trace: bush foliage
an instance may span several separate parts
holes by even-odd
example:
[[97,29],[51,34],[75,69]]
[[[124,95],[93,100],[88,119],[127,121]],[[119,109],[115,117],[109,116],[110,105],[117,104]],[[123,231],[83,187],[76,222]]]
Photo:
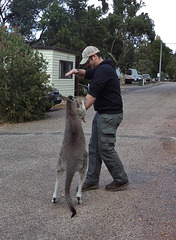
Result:
[[40,55],[28,46],[18,32],[17,27],[14,30],[8,31],[6,27],[2,25],[0,28],[0,113],[1,117],[9,122],[21,122],[41,119],[45,118],[45,110],[49,103],[49,99],[45,96],[49,89],[48,81],[48,77],[46,73],[46,63],[41,55]]

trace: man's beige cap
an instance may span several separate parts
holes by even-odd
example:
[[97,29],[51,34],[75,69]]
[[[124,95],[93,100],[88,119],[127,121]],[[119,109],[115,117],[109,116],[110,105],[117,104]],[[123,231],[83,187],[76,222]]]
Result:
[[88,46],[83,50],[82,55],[82,61],[79,63],[82,65],[86,63],[88,61],[89,57],[99,52],[100,52],[99,49],[93,46]]

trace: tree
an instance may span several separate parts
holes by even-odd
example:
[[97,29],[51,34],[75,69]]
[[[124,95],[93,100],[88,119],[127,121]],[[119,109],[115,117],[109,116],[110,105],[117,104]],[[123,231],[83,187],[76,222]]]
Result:
[[[159,71],[160,53],[161,41],[160,37],[157,36],[156,40],[154,40],[151,44],[151,57],[153,68],[153,75],[156,77]],[[162,67],[161,65],[162,72],[166,72],[167,66],[171,60],[172,52],[173,51],[169,48],[165,46],[167,45],[162,42]]]
[[6,23],[10,24],[10,27],[14,27],[17,25],[20,32],[25,38],[27,42],[33,41],[36,37],[36,31],[38,31],[38,25],[40,21],[41,17],[43,13],[48,7],[49,3],[54,2],[51,0],[1,0],[0,3],[0,23]]
[[105,19],[101,19],[102,13],[101,8],[95,8],[92,6],[87,7],[86,2],[88,1],[82,0],[76,0],[72,1],[66,1],[66,5],[62,6],[57,2],[51,4],[46,12],[44,13],[40,23],[41,29],[44,29],[40,39],[39,44],[48,45],[56,45],[61,47],[70,49],[80,51],[89,44],[98,46],[102,49],[106,39],[105,37],[107,32],[107,28]]
[[144,40],[137,50],[135,52],[135,63],[133,67],[137,69],[140,73],[140,74],[144,74],[146,73],[153,77],[153,63],[151,59],[151,49],[150,45],[144,38]]
[[38,44],[52,46],[57,45],[58,41],[60,43],[60,47],[63,47],[69,45],[69,43],[67,39],[70,39],[70,33],[69,26],[71,21],[70,16],[66,10],[62,7],[60,5],[58,2],[54,2],[49,5],[48,8],[43,15],[40,22],[39,26],[41,31],[42,31]]
[[7,22],[9,11],[10,13],[9,4],[13,1],[11,0],[0,0],[0,25],[3,24],[5,24]]
[[166,72],[168,73],[170,79],[171,79],[175,81],[176,79],[176,70],[175,65],[176,67],[176,52],[173,56],[172,54],[171,60],[168,64],[166,68]]
[[144,38],[149,39],[147,40],[153,41],[155,36],[153,20],[149,19],[148,14],[143,13],[137,16],[138,10],[143,6],[143,2],[141,0],[139,3],[135,0],[113,0],[113,14],[109,14],[109,27],[111,35],[107,42],[112,53],[117,60],[122,73],[122,84],[125,84],[125,74],[126,70],[133,65],[134,59],[134,55],[135,48],[139,47]]
[[108,35],[108,32],[107,27],[108,27],[106,19],[102,18],[102,12],[100,8],[94,8],[93,6],[89,6],[84,17],[82,21],[83,25],[82,26],[82,36],[84,40],[85,44],[85,46],[90,45],[98,46],[101,50],[102,54],[104,52],[107,52],[106,43],[106,39]]
[[0,110],[1,116],[5,119],[10,122],[21,122],[25,121],[41,119],[45,117],[45,109],[48,105],[49,101],[46,95],[49,88],[48,83],[48,77],[46,74],[46,64],[42,57],[33,51],[28,45],[24,43],[24,39],[18,34],[18,30],[16,29],[9,31],[7,29],[3,24],[0,27],[0,93]]

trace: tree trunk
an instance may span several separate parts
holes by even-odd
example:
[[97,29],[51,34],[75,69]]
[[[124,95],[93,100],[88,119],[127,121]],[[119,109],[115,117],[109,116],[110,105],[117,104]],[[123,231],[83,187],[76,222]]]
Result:
[[121,73],[121,85],[124,86],[125,84],[125,74],[123,73]]

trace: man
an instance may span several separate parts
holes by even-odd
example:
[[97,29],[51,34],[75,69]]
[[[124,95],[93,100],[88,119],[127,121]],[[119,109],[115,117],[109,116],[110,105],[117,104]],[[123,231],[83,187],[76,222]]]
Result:
[[67,76],[74,74],[78,77],[84,79],[91,79],[90,88],[85,100],[85,104],[86,110],[93,105],[96,112],[93,120],[92,127],[92,133],[89,145],[89,160],[88,169],[85,181],[82,190],[85,191],[94,189],[98,189],[99,177],[101,169],[102,161],[103,160],[113,179],[113,182],[107,185],[106,185],[105,189],[109,191],[115,191],[119,190],[129,184],[128,178],[121,161],[117,153],[114,148],[116,140],[116,133],[117,129],[121,122],[123,118],[123,107],[121,95],[120,90],[120,85],[119,80],[117,76],[115,67],[113,61],[109,59],[104,61],[101,56],[100,52],[97,47],[91,46],[87,46],[82,53],[82,60],[79,64],[86,64],[88,68],[87,70],[83,69],[73,69],[65,75]]

